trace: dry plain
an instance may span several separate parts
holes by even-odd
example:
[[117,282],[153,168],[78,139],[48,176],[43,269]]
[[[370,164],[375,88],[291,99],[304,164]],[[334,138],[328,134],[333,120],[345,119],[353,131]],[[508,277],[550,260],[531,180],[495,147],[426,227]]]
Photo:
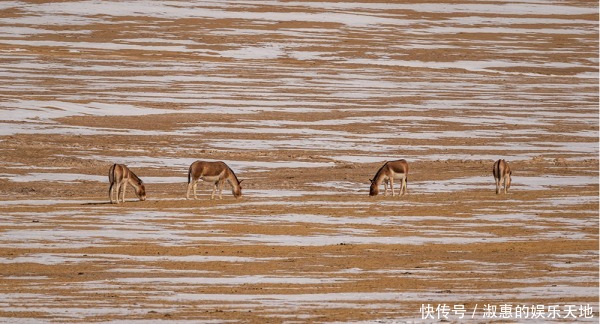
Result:
[[[173,1],[8,1],[0,3],[0,321],[5,322],[266,322],[327,322],[498,321],[598,321],[599,254],[598,183],[598,3],[594,1],[520,1],[364,2],[326,0],[314,2],[262,1],[191,2]],[[234,199],[226,187],[223,200],[209,200],[210,185],[201,185],[201,200],[185,201],[187,167],[197,159],[226,161],[243,181],[243,198]],[[369,180],[385,160],[402,158],[410,162],[408,194],[402,197],[368,196]],[[125,163],[145,181],[149,199],[137,202],[130,189],[126,204],[108,205],[108,169],[112,163]],[[506,158],[514,169],[513,184],[507,195],[495,195],[491,166],[497,158]]]

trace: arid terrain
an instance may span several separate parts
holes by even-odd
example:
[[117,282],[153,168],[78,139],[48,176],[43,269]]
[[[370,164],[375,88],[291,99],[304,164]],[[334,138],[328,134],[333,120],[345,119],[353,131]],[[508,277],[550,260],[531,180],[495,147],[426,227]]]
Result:
[[[142,322],[163,321],[201,323],[248,322],[256,323],[341,322],[392,323],[420,321],[512,322],[599,321],[599,230],[598,1],[592,1],[348,1],[6,1],[0,2],[0,323],[65,322]],[[200,200],[185,200],[188,166],[196,160],[225,161],[243,181],[243,197],[235,200],[227,184],[221,200],[210,200],[211,183],[199,184]],[[369,181],[385,161],[403,158],[409,162],[408,195],[369,197]],[[139,202],[130,187],[124,205],[108,203],[108,169],[114,163],[126,163],[145,183],[148,199]],[[496,194],[491,164],[503,157],[513,168],[513,182],[508,194]]]

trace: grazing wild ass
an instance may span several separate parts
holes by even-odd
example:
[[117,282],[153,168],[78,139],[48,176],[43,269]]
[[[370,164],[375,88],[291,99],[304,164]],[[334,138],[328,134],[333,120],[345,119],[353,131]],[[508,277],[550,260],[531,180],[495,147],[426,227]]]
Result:
[[511,180],[512,172],[510,168],[508,163],[503,159],[499,159],[494,163],[493,168],[493,174],[495,179],[496,187],[496,194],[499,194],[502,186],[504,186],[504,194],[506,194],[511,184]]
[[405,159],[400,159],[402,160],[390,161],[385,163],[376,173],[374,178],[370,180],[371,182],[370,191],[369,196],[375,196],[379,194],[379,187],[382,181],[384,185],[385,190],[384,195],[387,195],[387,182],[389,181],[392,193],[392,196],[394,196],[394,189],[393,184],[394,179],[401,180],[400,185],[400,191],[399,196],[404,195],[407,191],[407,178],[409,169],[408,164]]
[[125,193],[127,185],[128,184],[132,185],[138,198],[143,202],[146,198],[146,194],[145,187],[142,180],[136,175],[126,166],[122,164],[113,164],[109,170],[109,180],[110,184],[109,191],[109,196],[111,204],[113,203],[113,192],[116,191],[116,203],[119,204],[119,196],[121,196],[121,202],[125,202]]
[[219,192],[219,199],[222,199],[222,188],[225,181],[226,181],[232,186],[232,193],[235,198],[239,198],[242,194],[241,189],[241,183],[228,165],[220,161],[216,162],[196,161],[190,165],[188,173],[188,185],[186,197],[189,200],[190,191],[193,187],[194,199],[197,199],[196,190],[197,184],[200,179],[205,181],[214,183],[211,199],[214,199],[215,192],[218,186]]

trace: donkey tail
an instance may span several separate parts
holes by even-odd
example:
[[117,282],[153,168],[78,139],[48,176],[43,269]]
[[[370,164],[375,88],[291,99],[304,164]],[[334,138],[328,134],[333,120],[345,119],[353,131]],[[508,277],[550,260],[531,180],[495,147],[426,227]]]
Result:
[[192,183],[191,182],[191,175],[192,171],[193,163],[192,163],[189,168],[188,173],[188,184]]
[[108,176],[109,178],[109,183],[114,183],[115,179],[114,171],[116,166],[116,164],[114,164],[110,167]]

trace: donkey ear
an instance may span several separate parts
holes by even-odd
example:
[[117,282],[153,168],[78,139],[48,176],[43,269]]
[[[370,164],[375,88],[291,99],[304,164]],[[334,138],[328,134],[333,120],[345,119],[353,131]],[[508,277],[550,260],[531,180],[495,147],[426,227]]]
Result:
[[240,184],[245,180],[240,180],[239,183]]

